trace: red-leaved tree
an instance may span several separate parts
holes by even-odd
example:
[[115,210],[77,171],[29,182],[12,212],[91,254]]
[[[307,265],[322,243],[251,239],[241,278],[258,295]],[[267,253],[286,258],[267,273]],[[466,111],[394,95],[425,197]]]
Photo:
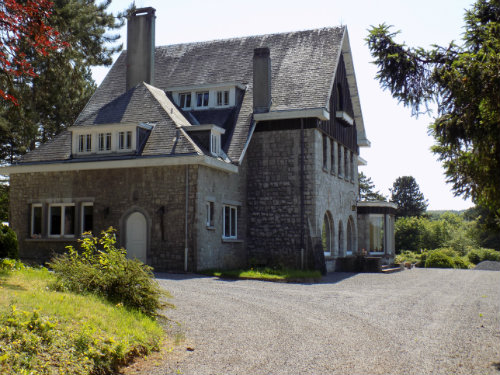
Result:
[[22,50],[31,49],[37,54],[46,55],[51,51],[64,48],[67,44],[60,39],[57,31],[48,25],[47,21],[51,14],[53,3],[48,0],[0,0],[0,97],[17,105],[17,99],[8,92],[14,81],[24,76],[36,76],[35,71]]

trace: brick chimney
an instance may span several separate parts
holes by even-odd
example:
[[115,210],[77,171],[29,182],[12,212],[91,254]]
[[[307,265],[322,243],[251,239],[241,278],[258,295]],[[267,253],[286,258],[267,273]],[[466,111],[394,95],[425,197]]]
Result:
[[143,81],[150,84],[154,84],[153,80],[154,76],[155,29],[155,9],[151,7],[137,9],[133,12],[128,19],[127,32],[127,49],[126,64],[127,68],[126,79],[126,87],[127,91]]
[[271,104],[271,61],[269,48],[265,47],[263,48],[258,48],[254,49],[253,62],[253,99],[254,113],[260,113],[269,112]]

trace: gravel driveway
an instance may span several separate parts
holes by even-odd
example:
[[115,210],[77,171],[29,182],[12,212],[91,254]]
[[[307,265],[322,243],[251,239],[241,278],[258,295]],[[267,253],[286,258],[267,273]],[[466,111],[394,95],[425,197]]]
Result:
[[319,284],[286,284],[243,280],[230,281],[192,275],[159,275],[159,282],[173,294],[176,309],[166,312],[170,318],[180,323],[186,340],[172,352],[149,363],[149,368],[135,371],[153,374],[432,374],[500,374],[500,272],[490,271],[413,269],[393,274],[360,274],[340,273],[330,274]]

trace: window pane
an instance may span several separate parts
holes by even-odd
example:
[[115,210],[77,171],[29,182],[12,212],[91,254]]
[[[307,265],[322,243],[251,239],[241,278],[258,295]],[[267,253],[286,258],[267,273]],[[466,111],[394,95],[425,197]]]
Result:
[[187,94],[186,95],[186,99],[185,106],[187,107],[191,107],[191,94],[189,93]]
[[104,149],[104,133],[99,133],[98,138],[98,149],[99,151],[103,151]]
[[123,149],[124,147],[124,132],[119,132],[119,149]]
[[64,209],[64,234],[67,235],[74,235],[75,233],[75,206],[65,206]]
[[93,231],[93,206],[89,205],[85,205],[84,207],[83,205],[83,216],[82,231],[85,232],[89,232]]
[[91,134],[87,134],[86,137],[86,152],[91,152],[92,148],[92,139]]
[[126,138],[126,147],[127,149],[131,149],[132,147],[132,133],[131,131],[127,131]]
[[61,233],[61,213],[62,207],[58,206],[56,206],[50,208],[50,234],[53,235],[60,235]]
[[38,206],[34,206],[33,208],[32,215],[33,215],[32,220],[32,234],[35,235],[41,235],[42,229],[42,207]]
[[219,91],[217,93],[217,105],[220,106],[223,104],[222,99],[222,93],[223,92]]
[[224,91],[224,103],[222,104],[227,105],[229,104],[229,91]]
[[224,209],[224,235],[225,237],[229,237],[230,235],[230,208],[229,206],[225,206]]
[[105,149],[108,151],[111,150],[111,133],[106,133],[106,145]]
[[233,207],[230,209],[231,213],[231,237],[236,237],[236,208]]
[[84,150],[84,135],[79,135],[79,149],[78,147],[79,152],[83,152]]
[[205,92],[204,95],[203,106],[208,106],[209,96],[209,92]]

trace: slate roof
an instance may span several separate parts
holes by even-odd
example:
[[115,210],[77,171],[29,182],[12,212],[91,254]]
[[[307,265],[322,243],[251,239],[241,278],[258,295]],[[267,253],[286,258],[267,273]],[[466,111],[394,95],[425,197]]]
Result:
[[[155,76],[152,85],[141,84],[126,92],[126,51],[123,51],[76,121],[74,126],[95,125],[122,122],[152,122],[157,123],[143,150],[143,155],[154,155],[202,152],[179,126],[185,122],[196,124],[190,115],[184,115],[164,93],[168,88],[209,84],[239,83],[246,86],[246,90],[240,98],[240,105],[231,111],[191,112],[199,123],[214,123],[226,129],[223,141],[223,149],[233,162],[239,162],[250,132],[253,110],[252,69],[253,50],[259,47],[266,47],[270,49],[272,71],[272,111],[324,108],[328,108],[328,102],[346,27],[337,27],[303,31],[164,46],[155,48]],[[25,156],[22,161],[39,161],[70,157],[71,150],[47,151],[49,143]],[[66,132],[59,135],[53,143],[64,149],[70,146]],[[176,115],[169,116],[173,106]]]

